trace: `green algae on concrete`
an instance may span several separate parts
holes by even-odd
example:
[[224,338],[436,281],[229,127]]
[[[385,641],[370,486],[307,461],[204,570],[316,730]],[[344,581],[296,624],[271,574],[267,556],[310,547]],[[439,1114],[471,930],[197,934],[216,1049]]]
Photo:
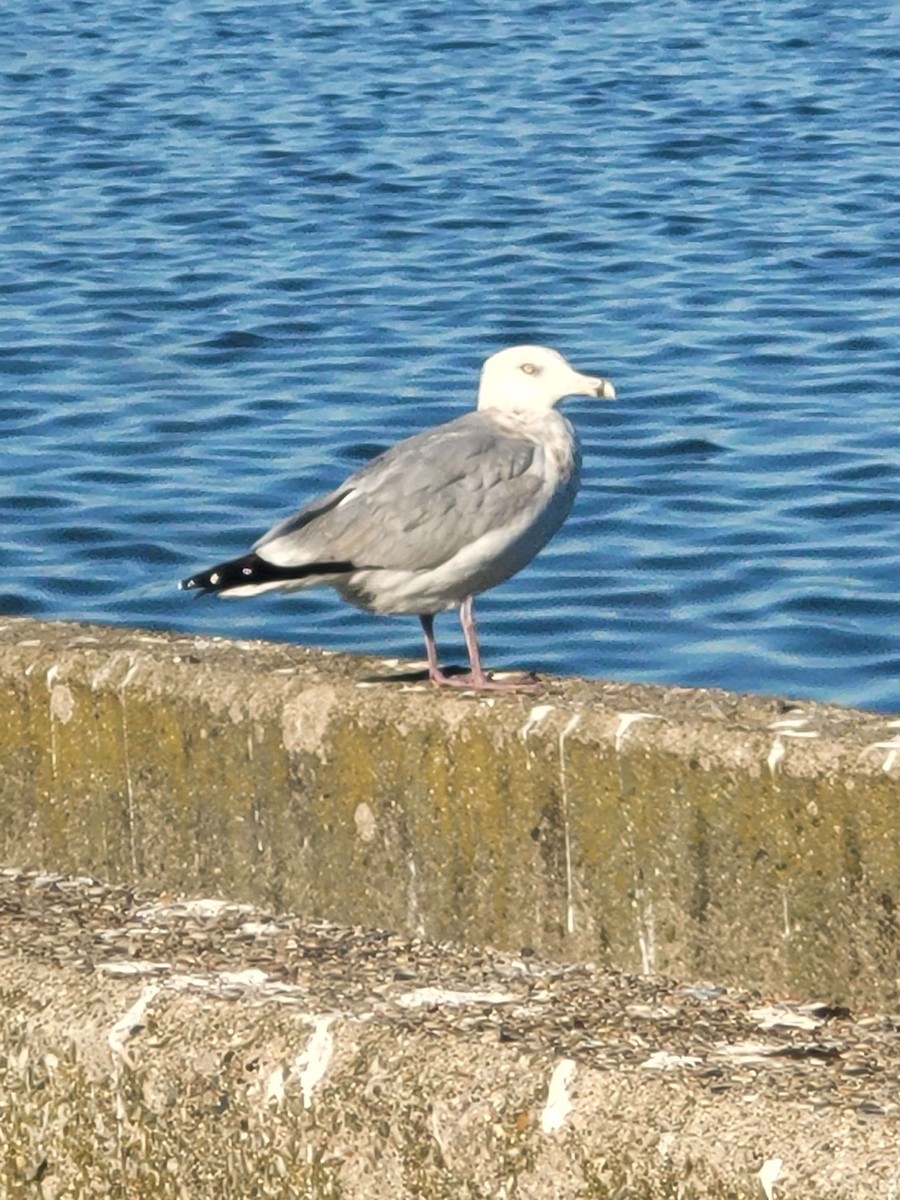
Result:
[[897,996],[900,850],[897,828],[900,736],[889,718],[825,706],[719,693],[551,679],[539,697],[448,695],[368,660],[279,646],[7,618],[0,630],[0,679],[4,717],[0,731],[0,856],[4,861],[155,884],[190,893],[217,892],[328,918],[617,965],[629,970],[751,982],[776,993],[798,992],[838,1001],[894,1002]]

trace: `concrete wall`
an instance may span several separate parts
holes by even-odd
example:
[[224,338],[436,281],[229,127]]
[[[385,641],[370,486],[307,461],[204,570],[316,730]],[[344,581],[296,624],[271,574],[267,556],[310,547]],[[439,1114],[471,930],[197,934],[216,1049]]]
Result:
[[541,696],[443,694],[379,661],[327,655],[298,648],[7,618],[0,629],[0,862],[145,882],[193,894],[217,894],[334,920],[616,965],[627,970],[750,984],[772,992],[875,1006],[896,1001],[898,981],[900,722],[849,710],[714,692],[551,680]]

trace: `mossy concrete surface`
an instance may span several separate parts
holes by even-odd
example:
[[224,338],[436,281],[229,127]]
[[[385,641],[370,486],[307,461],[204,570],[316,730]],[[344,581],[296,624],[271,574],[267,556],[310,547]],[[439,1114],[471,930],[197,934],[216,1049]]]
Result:
[[7,618],[0,629],[0,860],[203,894],[222,894],[316,917],[615,966],[629,971],[751,983],[772,993],[879,1006],[897,1002],[898,968],[900,725],[887,717],[830,707],[721,693],[549,679],[542,694],[469,695],[434,691],[409,667],[282,646]]

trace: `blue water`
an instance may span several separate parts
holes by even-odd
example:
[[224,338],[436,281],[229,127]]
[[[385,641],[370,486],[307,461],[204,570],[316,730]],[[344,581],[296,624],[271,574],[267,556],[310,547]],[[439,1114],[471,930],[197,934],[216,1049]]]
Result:
[[[193,602],[173,587],[179,576],[241,551],[271,523],[393,441],[472,406],[480,360],[505,344],[538,340],[616,381],[617,405],[575,401],[569,410],[585,441],[586,481],[570,523],[530,569],[480,601],[485,654],[491,665],[788,694],[900,711],[900,424],[897,413],[900,348],[900,10],[884,4],[674,0],[512,3],[213,0],[11,0],[0,28],[0,345],[3,512],[0,534],[0,611],[294,641],[421,658],[418,622],[358,614],[325,591],[242,603]],[[437,622],[447,660],[462,658],[455,620]]]

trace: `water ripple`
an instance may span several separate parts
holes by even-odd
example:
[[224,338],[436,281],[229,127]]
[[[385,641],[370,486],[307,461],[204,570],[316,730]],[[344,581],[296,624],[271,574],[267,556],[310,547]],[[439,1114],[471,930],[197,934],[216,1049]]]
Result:
[[[416,622],[364,617],[324,593],[243,605],[189,604],[172,589],[178,575],[241,549],[273,520],[396,439],[469,408],[480,359],[503,344],[528,339],[556,345],[578,364],[613,376],[621,398],[617,406],[571,406],[585,442],[586,484],[566,531],[529,570],[481,602],[489,661],[601,676],[784,692],[900,710],[897,550],[892,522],[900,509],[900,436],[895,415],[900,322],[896,16],[882,6],[622,3],[427,5],[159,5],[114,0],[99,10],[46,0],[6,15],[0,120],[6,166],[1,181],[0,435],[7,512],[0,561],[0,604],[9,612],[282,638],[326,646],[421,656]],[[438,628],[456,655],[460,637],[445,617]]]

